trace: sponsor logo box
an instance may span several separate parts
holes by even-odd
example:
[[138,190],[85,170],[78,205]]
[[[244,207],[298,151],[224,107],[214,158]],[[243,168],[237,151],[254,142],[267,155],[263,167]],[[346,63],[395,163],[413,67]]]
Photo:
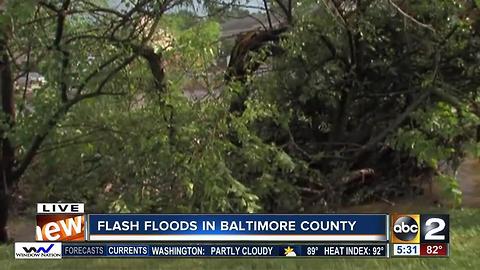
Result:
[[18,259],[62,259],[62,244],[58,242],[50,242],[46,243],[34,242],[15,242],[15,258]]

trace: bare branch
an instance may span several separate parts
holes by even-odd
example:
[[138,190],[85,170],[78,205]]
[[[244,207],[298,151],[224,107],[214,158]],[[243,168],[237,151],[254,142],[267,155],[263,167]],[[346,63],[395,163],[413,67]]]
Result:
[[266,0],[263,0],[264,5],[266,12],[267,17],[269,25],[269,28],[272,29],[273,27],[272,28],[272,23],[270,14],[267,2]]
[[389,0],[389,3],[401,14],[405,17],[410,20],[416,24],[433,32],[434,33],[436,33],[436,31],[432,26],[421,22],[416,19],[415,18],[404,11],[397,5],[395,4],[393,0]]

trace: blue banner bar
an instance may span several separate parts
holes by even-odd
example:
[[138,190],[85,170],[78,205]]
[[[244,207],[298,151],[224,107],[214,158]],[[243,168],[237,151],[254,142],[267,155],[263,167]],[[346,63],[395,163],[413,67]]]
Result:
[[348,215],[328,214],[302,215],[254,214],[125,214],[89,214],[88,219],[88,234],[87,239],[93,241],[241,241],[378,241],[387,241],[387,224],[388,216],[383,214]]

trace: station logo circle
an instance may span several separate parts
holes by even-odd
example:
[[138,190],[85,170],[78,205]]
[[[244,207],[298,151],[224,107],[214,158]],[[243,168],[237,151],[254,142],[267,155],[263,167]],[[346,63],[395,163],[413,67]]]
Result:
[[410,241],[414,239],[416,239],[415,238],[419,232],[419,227],[416,220],[409,216],[405,216],[398,218],[395,222],[393,228],[393,232],[396,238],[402,241]]

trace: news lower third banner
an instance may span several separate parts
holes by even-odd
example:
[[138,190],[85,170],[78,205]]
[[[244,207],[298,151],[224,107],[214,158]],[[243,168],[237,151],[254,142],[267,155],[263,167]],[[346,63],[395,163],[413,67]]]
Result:
[[290,215],[275,214],[157,214],[87,214],[86,241],[162,241],[166,242],[179,241],[249,241],[253,242],[264,241],[290,241],[303,242],[324,241],[337,242],[335,241],[387,242],[389,217],[384,214],[333,214]]
[[446,214],[304,214],[85,214],[84,203],[38,203],[37,210],[35,236],[36,242],[15,242],[15,259],[58,259],[64,257],[193,257],[201,256],[210,257],[218,256],[231,257],[251,256],[256,257],[295,256],[389,257],[390,250],[395,257],[448,257],[450,253],[450,217]]

